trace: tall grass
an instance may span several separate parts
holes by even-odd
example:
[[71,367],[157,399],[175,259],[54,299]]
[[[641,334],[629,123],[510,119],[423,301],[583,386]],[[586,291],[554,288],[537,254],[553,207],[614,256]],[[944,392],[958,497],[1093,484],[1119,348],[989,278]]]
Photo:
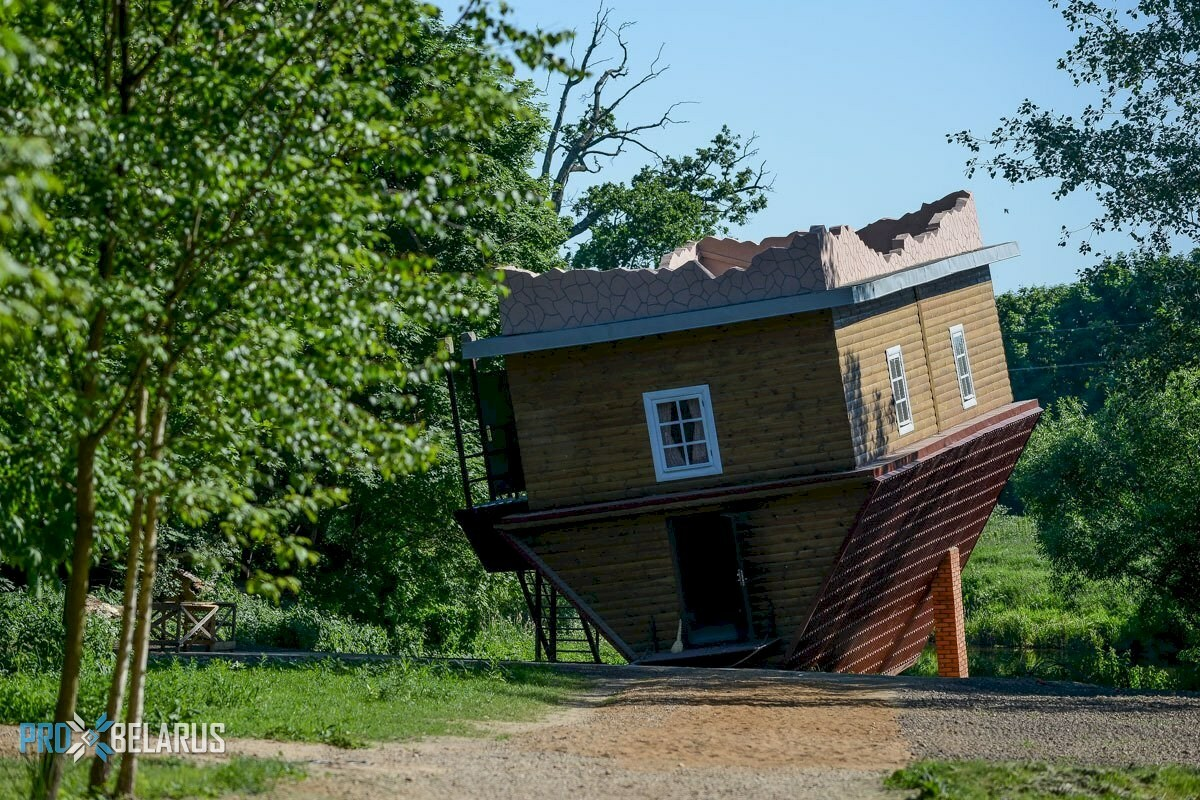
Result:
[[975,645],[1047,649],[1090,648],[1098,642],[1113,644],[1137,633],[1138,603],[1132,593],[1120,585],[1082,581],[1067,582],[1057,579],[1038,541],[1036,525],[1032,520],[999,512],[990,519],[962,574],[967,639]]

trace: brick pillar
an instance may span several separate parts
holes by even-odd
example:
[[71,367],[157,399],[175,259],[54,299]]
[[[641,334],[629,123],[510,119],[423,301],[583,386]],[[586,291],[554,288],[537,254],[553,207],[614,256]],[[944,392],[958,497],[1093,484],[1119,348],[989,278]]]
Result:
[[961,570],[958,547],[952,547],[947,552],[935,574],[932,596],[934,609],[934,626],[935,644],[939,677],[968,678],[968,664],[965,637],[965,627],[961,585]]

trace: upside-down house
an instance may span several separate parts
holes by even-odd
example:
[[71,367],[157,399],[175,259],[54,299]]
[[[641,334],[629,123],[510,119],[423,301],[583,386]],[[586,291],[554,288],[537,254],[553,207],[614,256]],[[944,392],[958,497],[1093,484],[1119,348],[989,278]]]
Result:
[[[585,650],[597,655],[600,636],[632,663],[752,664],[861,673],[898,673],[913,664],[936,626],[940,668],[948,674],[966,674],[958,576],[1041,412],[1036,401],[1013,402],[991,281],[992,265],[1019,254],[1016,244],[983,245],[972,195],[963,190],[896,219],[882,219],[859,229],[820,226],[755,243],[708,237],[665,255],[658,269],[534,273],[505,269],[501,336],[465,340],[462,349],[479,418],[461,424],[481,436],[481,454],[460,453],[466,486],[487,481],[487,501],[472,492],[457,518],[487,570],[518,572],[538,628],[538,649],[554,659],[565,635],[556,628],[564,607],[578,613]],[[470,476],[470,455],[483,456],[479,478]]]

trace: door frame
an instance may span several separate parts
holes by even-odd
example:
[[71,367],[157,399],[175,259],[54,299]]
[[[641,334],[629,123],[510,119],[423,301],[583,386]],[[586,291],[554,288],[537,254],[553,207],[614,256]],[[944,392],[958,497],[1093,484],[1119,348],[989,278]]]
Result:
[[[742,551],[742,526],[737,518],[740,515],[718,511],[676,515],[667,517],[666,521],[678,602],[678,619],[683,621],[683,640],[685,649],[690,648],[690,625],[687,619],[687,605],[683,580],[678,557],[676,521],[687,517],[709,517],[722,520],[727,526],[732,539],[737,569],[741,577],[738,582],[741,594],[742,608],[744,616],[745,637],[729,643],[736,643],[753,640],[755,636],[752,609],[749,594],[749,583]],[[735,627],[738,624],[735,613]]]

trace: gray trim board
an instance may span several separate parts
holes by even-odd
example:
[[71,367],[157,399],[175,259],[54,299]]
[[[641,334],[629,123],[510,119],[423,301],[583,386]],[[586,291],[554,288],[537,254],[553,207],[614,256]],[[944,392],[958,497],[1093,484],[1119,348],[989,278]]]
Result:
[[1015,242],[1007,242],[913,267],[872,280],[829,290],[656,316],[586,326],[497,337],[479,340],[469,336],[463,338],[462,353],[465,358],[479,358],[579,346],[742,322],[862,303],[954,274],[1018,256],[1019,248]]

